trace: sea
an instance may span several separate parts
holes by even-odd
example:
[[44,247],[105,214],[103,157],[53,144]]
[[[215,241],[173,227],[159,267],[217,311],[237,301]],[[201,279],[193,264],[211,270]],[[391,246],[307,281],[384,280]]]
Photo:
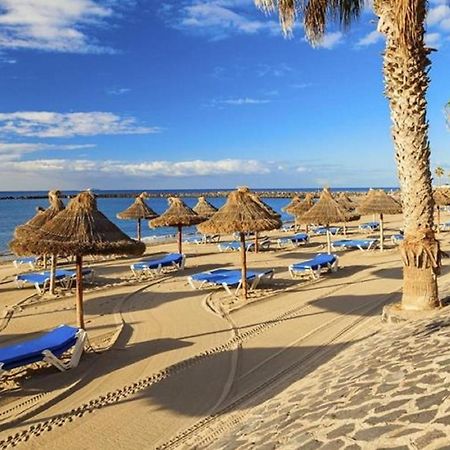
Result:
[[[15,227],[22,224],[34,216],[38,206],[48,208],[48,202],[45,198],[35,199],[24,199],[16,197],[38,197],[47,195],[47,191],[0,191],[0,197],[12,197],[12,199],[0,200],[0,257],[10,257],[8,242],[12,239]],[[130,237],[136,237],[136,221],[117,219],[116,214],[130,206],[134,200],[130,198],[97,198],[98,209],[104,214]],[[130,191],[124,190],[92,190],[99,194],[111,195],[145,191],[150,193],[160,194],[183,193],[183,201],[192,208],[197,202],[197,197],[190,197],[190,192],[218,192],[224,190],[206,189],[197,190],[157,191],[143,189]],[[169,238],[175,235],[177,229],[171,228],[150,228],[147,221],[142,222],[142,237],[147,238]],[[293,218],[281,210],[291,201],[287,198],[269,198],[265,200],[268,205],[281,214],[283,221],[289,221]],[[148,204],[155,212],[160,213],[164,212],[168,205],[167,198],[152,197],[146,200]],[[298,188],[292,189],[262,189],[254,191],[269,192],[281,191],[286,192],[305,192],[318,191],[318,189]],[[206,199],[218,209],[226,202],[225,198],[214,197]],[[335,191],[364,192],[370,188],[340,188]],[[196,233],[196,227],[188,227],[183,230],[186,235]],[[63,197],[78,193],[73,191],[64,191],[61,197],[66,204],[68,200]],[[385,190],[396,190],[397,188],[386,187]]]

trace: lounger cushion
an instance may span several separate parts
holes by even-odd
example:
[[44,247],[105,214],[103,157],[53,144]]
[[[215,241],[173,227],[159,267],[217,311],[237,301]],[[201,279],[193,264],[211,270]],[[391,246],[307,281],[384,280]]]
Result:
[[42,360],[43,358],[42,352],[49,349],[55,356],[59,356],[73,346],[76,342],[79,329],[67,325],[63,325],[36,338],[32,339],[16,344],[0,348],[0,363],[3,363],[2,369],[10,369]]

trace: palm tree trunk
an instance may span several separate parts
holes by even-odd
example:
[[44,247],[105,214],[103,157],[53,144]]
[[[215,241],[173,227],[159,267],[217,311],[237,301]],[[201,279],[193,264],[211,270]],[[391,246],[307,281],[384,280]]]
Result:
[[241,269],[242,291],[242,295],[245,301],[246,298],[247,299],[248,290],[247,279],[247,269],[246,256],[246,252],[245,233],[240,232],[240,241],[241,263]]
[[384,0],[375,0],[375,10],[380,19],[378,28],[387,38],[384,60],[385,93],[389,101],[392,121],[392,130],[402,197],[405,238],[400,248],[404,268],[402,309],[419,310],[431,309],[438,306],[437,276],[440,264],[440,252],[433,228],[433,204],[428,133],[428,125],[426,117],[426,92],[429,81],[427,73],[430,62],[428,58],[429,50],[424,47],[424,25],[426,10],[426,0],[412,0],[408,8],[407,27],[409,32],[406,36],[404,23],[398,10],[394,11],[397,3]]

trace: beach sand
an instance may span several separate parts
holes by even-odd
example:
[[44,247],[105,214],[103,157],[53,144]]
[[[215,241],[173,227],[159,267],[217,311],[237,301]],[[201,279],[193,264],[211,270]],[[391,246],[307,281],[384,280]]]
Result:
[[[340,270],[313,282],[291,280],[287,266],[323,251],[324,237],[313,237],[305,247],[285,247],[248,255],[248,266],[253,269],[274,268],[275,276],[252,293],[247,304],[229,297],[223,289],[192,290],[185,278],[190,274],[218,267],[239,267],[239,253],[219,253],[216,245],[185,245],[186,269],[139,282],[133,279],[129,266],[136,259],[123,259],[88,262],[95,270],[97,283],[87,289],[85,299],[86,324],[91,350],[83,355],[78,367],[64,373],[44,365],[17,370],[2,378],[0,404],[0,447],[64,449],[201,448],[206,447],[251,448],[250,442],[260,442],[253,448],[301,448],[294,443],[292,447],[275,444],[265,435],[275,429],[280,430],[279,413],[281,407],[290,407],[288,390],[302,383],[314,384],[322,368],[331,365],[337,354],[347,354],[385,327],[380,320],[382,306],[399,300],[402,274],[398,251],[387,240],[387,251],[340,251]],[[74,295],[38,298],[31,288],[17,290],[12,279],[17,271],[9,264],[0,267],[0,346],[64,323],[75,324]],[[223,434],[237,425],[247,423],[247,417],[265,422],[251,439],[242,441]],[[175,243],[147,247],[147,257],[176,250]],[[388,216],[386,222],[388,237],[399,230],[401,216]],[[444,289],[450,281],[446,268],[439,282]],[[351,224],[352,236],[365,237]],[[441,233],[444,250],[449,250],[446,235]],[[273,239],[286,234],[275,232],[267,234]]]

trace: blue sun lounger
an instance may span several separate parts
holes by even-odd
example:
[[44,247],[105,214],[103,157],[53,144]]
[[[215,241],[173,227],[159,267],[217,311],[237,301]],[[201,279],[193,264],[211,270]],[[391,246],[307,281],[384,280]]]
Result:
[[399,233],[391,236],[391,242],[395,245],[399,245],[404,239],[404,235]]
[[371,232],[378,231],[380,226],[380,223],[375,221],[376,222],[371,222],[360,224],[358,228],[362,231]]
[[[21,274],[16,276],[16,286],[19,288],[23,288],[27,284],[35,285],[34,286],[39,294],[43,294],[50,286],[50,271],[42,271],[44,272],[27,273]],[[55,281],[60,284],[65,288],[69,289],[76,277],[76,272],[73,270],[69,270],[57,269],[55,272]],[[84,268],[82,272],[83,277],[89,277],[93,278],[94,271],[89,268]]]
[[281,238],[277,240],[278,246],[280,247],[287,244],[291,244],[295,247],[300,245],[305,244],[309,241],[309,235],[305,233],[299,233],[297,234],[292,236],[286,237]]
[[194,235],[188,236],[186,237],[183,242],[189,244],[199,244],[197,245],[203,244],[216,243],[220,241],[220,235],[216,234],[214,235],[204,235],[196,234],[198,235]]
[[[240,269],[232,269],[221,268],[192,275],[187,278],[189,283],[193,289],[199,289],[205,286],[221,286],[231,295],[236,295],[241,287],[242,283],[242,274]],[[263,272],[247,271],[247,280],[250,284],[249,290],[254,290],[263,279],[272,279],[275,270],[271,269]],[[231,288],[235,288],[234,294],[231,289]]]
[[164,268],[174,268],[178,270],[183,270],[185,265],[185,260],[186,258],[184,254],[175,253],[171,253],[156,259],[143,261],[130,265],[131,270],[136,278],[141,278],[147,275],[150,276],[154,276],[162,273]]
[[[313,233],[317,235],[326,235],[327,231],[327,228],[325,227],[318,227],[314,229],[313,228]],[[329,227],[328,230],[331,235],[335,235],[339,233],[340,233],[341,229],[340,227]]]
[[333,250],[337,250],[358,249],[362,251],[366,251],[377,248],[378,243],[378,239],[344,239],[343,240],[339,240],[331,243]]
[[336,271],[338,268],[338,256],[333,254],[322,253],[317,255],[312,259],[298,263],[293,264],[289,266],[289,272],[292,278],[304,277],[308,277],[314,279],[320,279],[321,273],[325,272]]
[[[0,378],[5,371],[42,361],[51,364],[61,371],[65,371],[69,369],[77,366],[83,351],[86,335],[84,330],[65,325],[62,325],[35,338],[26,340],[22,342],[5,346],[0,348]],[[67,362],[61,361],[60,356],[73,347],[71,359]]]

